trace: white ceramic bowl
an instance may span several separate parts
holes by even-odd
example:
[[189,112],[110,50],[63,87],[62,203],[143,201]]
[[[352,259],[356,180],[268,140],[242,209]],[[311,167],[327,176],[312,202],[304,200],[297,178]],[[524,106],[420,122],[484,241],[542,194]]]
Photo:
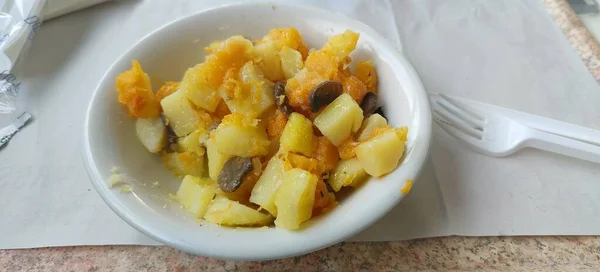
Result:
[[[401,53],[373,30],[363,24],[341,15],[313,8],[293,5],[252,3],[226,6],[203,11],[171,23],[155,31],[137,43],[116,61],[104,76],[95,91],[86,115],[84,138],[84,160],[92,183],[105,202],[124,220],[143,233],[167,245],[195,254],[224,259],[273,259],[303,254],[329,246],[351,237],[375,222],[401,201],[404,196],[400,191],[407,179],[415,180],[427,156],[431,133],[431,117],[427,96],[414,69]],[[350,29],[361,33],[357,48],[351,56],[355,62],[364,59],[372,59],[378,72],[380,100],[390,124],[395,127],[407,125],[409,129],[406,157],[398,169],[382,178],[369,181],[342,201],[338,207],[325,215],[305,223],[300,231],[288,231],[274,228],[252,229],[237,229],[221,227],[207,223],[200,224],[184,212],[177,203],[169,201],[168,194],[176,192],[179,183],[161,164],[159,157],[147,152],[136,137],[134,122],[118,102],[114,81],[119,73],[130,68],[132,59],[138,59],[149,76],[163,80],[179,80],[186,69],[202,61],[205,54],[203,48],[213,41],[239,34],[255,39],[264,36],[270,28],[291,26],[298,29],[310,47],[321,47],[329,35]],[[113,166],[119,167],[123,173],[137,181],[132,183],[133,193],[120,193],[118,189],[111,189],[106,185]],[[158,180],[160,186],[150,186]]]

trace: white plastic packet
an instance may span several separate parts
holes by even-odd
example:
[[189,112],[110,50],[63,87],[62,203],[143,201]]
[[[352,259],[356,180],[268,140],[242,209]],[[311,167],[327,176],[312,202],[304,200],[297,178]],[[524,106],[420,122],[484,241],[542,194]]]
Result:
[[23,54],[40,27],[42,22],[42,11],[47,0],[0,0],[0,115],[11,114],[16,110],[15,103],[20,84],[19,80],[12,72],[17,61]]

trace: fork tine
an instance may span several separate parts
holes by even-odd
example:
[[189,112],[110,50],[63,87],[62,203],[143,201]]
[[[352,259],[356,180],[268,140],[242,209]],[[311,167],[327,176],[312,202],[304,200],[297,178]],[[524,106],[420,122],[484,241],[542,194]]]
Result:
[[[445,131],[452,136],[458,139],[463,141],[468,144],[477,149],[481,149],[480,146],[480,141],[464,133],[463,131],[452,126],[442,120],[438,119],[439,115],[435,116],[435,120],[436,124]],[[434,115],[438,115],[435,113],[434,111]]]
[[472,125],[476,129],[483,130],[484,118],[478,114],[466,109],[465,107],[459,105],[454,99],[442,94],[437,94],[441,97],[436,103],[448,111],[458,116],[466,122]]
[[438,117],[438,121],[444,122],[447,125],[453,126],[458,129],[471,136],[481,140],[483,136],[483,131],[473,128],[472,124],[468,124],[461,118],[448,111],[442,107],[434,107],[433,112],[434,116]]

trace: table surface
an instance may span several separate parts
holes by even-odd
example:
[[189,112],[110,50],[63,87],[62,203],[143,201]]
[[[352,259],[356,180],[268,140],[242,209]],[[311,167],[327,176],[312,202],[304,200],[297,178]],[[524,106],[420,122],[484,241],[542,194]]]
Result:
[[[441,271],[458,270],[481,270],[542,271],[556,270],[567,271],[583,270],[600,271],[600,237],[445,237],[393,242],[361,243],[342,243],[305,256],[273,261],[253,262],[231,261],[223,261],[192,255],[167,247],[125,246],[92,246],[45,248],[18,250],[0,250],[0,270],[7,271],[35,270],[70,271],[176,271],[197,270],[220,271],[294,271],[298,270],[315,271],[358,271],[437,270]],[[580,21],[565,0],[541,0],[594,77],[600,83],[600,47]]]

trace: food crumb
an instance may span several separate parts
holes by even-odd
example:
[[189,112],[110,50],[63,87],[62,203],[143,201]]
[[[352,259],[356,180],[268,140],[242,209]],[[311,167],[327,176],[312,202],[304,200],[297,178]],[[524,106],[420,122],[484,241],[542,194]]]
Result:
[[159,185],[158,181],[155,181],[152,185],[152,187],[157,187]]
[[114,173],[109,177],[108,182],[109,188],[112,188],[118,185],[124,184],[124,181],[121,175],[117,173]]
[[120,168],[115,166],[114,165],[111,169],[111,173],[114,174],[118,174],[120,172]]
[[132,192],[132,187],[128,185],[123,185],[125,186],[120,187],[119,191],[122,193],[128,193]]
[[404,187],[399,191],[404,194],[408,194],[410,191],[412,187],[412,180],[407,179],[405,182],[405,183]]
[[163,207],[163,209],[166,209],[167,208],[167,204],[164,204]]

